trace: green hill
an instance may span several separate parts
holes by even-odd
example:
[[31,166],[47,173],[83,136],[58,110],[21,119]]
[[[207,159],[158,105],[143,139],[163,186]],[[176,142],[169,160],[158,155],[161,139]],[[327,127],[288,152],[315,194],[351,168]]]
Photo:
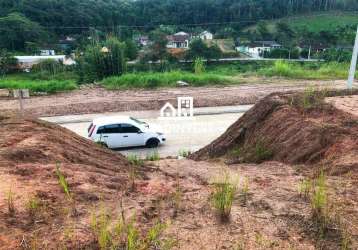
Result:
[[[347,25],[358,25],[358,12],[318,12],[307,15],[302,15],[292,16],[280,19],[272,20],[266,20],[268,30],[271,32],[275,32],[275,24],[281,21],[286,23],[290,25],[294,30],[299,29],[305,27],[310,31],[315,33],[322,31],[330,31],[334,30],[339,27],[343,27]],[[257,26],[258,25],[253,25],[249,27],[244,31],[255,31]]]

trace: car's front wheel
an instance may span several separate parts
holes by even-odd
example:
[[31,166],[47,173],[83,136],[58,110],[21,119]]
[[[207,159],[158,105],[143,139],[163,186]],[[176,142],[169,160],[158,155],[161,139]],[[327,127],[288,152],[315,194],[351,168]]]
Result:
[[153,148],[158,147],[159,143],[160,143],[158,139],[156,138],[153,138],[149,139],[146,143],[146,147]]

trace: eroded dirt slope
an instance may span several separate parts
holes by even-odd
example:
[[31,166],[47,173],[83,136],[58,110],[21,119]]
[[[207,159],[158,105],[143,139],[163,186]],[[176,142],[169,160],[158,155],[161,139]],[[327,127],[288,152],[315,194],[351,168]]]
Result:
[[235,123],[221,136],[212,143],[192,155],[190,159],[199,160],[224,157],[229,163],[242,162],[261,162],[265,160],[275,160],[291,164],[319,164],[330,168],[332,174],[358,170],[358,118],[353,114],[344,112],[325,102],[323,97],[330,96],[358,94],[356,92],[330,91],[321,96],[321,92],[300,94],[290,93],[277,93],[269,95],[258,103]]

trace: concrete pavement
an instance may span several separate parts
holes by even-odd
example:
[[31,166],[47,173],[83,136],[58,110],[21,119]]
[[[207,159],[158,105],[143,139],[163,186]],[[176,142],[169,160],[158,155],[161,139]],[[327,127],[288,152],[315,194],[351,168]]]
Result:
[[195,115],[193,119],[174,120],[159,119],[159,111],[143,111],[97,114],[71,116],[42,118],[42,119],[59,124],[64,127],[82,136],[87,138],[87,129],[93,118],[106,115],[129,115],[140,119],[148,123],[152,129],[165,134],[167,139],[166,143],[156,149],[140,148],[135,148],[120,150],[117,151],[126,155],[131,154],[135,154],[144,158],[153,151],[158,151],[160,157],[177,156],[180,150],[195,151],[205,146],[225,132],[227,128],[246,112],[253,105],[245,105],[241,106],[214,107],[206,108],[199,108],[195,109]]

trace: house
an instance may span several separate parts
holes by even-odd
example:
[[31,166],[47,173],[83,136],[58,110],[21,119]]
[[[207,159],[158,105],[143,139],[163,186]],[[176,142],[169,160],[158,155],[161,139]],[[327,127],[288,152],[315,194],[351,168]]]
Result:
[[189,47],[190,39],[190,35],[187,33],[183,32],[179,32],[173,35],[167,36],[168,43],[167,44],[167,48],[172,49],[188,49]]
[[67,57],[64,55],[57,55],[53,56],[15,56],[18,62],[18,67],[21,69],[30,69],[35,65],[45,60],[54,60],[60,62],[65,65],[73,65],[76,63],[71,57]]
[[205,40],[213,40],[213,34],[211,32],[207,31],[203,31],[203,32],[199,34],[200,39]]
[[137,39],[137,43],[141,46],[145,46],[149,45],[149,37],[147,36],[139,36]]
[[266,51],[270,51],[273,49],[282,48],[282,45],[281,45],[274,41],[257,41],[250,43],[247,45],[238,45],[235,49],[239,52],[247,55],[254,58],[261,58],[264,52]]
[[55,56],[56,54],[55,55],[55,50],[49,49],[44,49],[40,50],[40,56]]

